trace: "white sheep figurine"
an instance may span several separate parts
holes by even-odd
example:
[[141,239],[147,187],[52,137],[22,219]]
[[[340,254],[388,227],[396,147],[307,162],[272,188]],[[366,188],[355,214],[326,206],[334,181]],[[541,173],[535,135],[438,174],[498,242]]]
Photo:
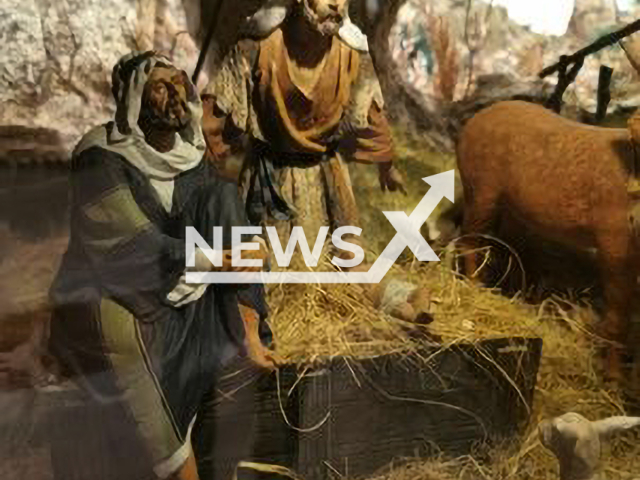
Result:
[[560,466],[560,480],[603,480],[602,471],[601,447],[602,442],[614,434],[640,425],[640,417],[634,417],[620,416],[592,422],[579,414],[571,412],[551,420],[544,420],[539,426],[540,442],[558,458]]

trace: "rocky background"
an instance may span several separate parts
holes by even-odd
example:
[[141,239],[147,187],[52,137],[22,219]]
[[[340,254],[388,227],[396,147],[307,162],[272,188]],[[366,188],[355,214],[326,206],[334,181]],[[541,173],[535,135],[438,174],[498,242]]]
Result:
[[[68,153],[80,136],[92,126],[110,119],[114,108],[110,88],[112,67],[122,55],[134,49],[160,49],[168,52],[176,64],[190,72],[194,70],[199,51],[187,30],[185,9],[180,0],[0,0],[0,43],[2,47],[0,71],[0,143],[4,136],[4,152],[6,157],[12,152],[19,157],[32,147],[39,147],[28,143],[47,144],[55,150],[56,143],[62,153]],[[7,128],[10,126],[21,126],[29,129]]]
[[[110,72],[117,59],[132,50],[164,49],[178,66],[192,73],[198,57],[203,13],[199,2],[211,6],[216,0],[0,0],[0,407],[6,414],[0,418],[0,446],[13,442],[12,448],[0,451],[0,479],[51,479],[49,447],[38,445],[31,456],[30,430],[21,423],[22,407],[31,403],[29,390],[11,391],[2,386],[13,377],[3,372],[2,354],[10,352],[10,369],[32,377],[41,377],[38,353],[29,340],[37,326],[46,324],[49,317],[47,292],[68,242],[68,192],[66,162],[74,145],[88,129],[113,117],[114,105],[110,90]],[[420,178],[452,168],[456,164],[451,149],[459,119],[478,106],[515,95],[543,98],[555,84],[554,76],[542,83],[535,78],[542,67],[556,62],[560,54],[569,54],[587,45],[600,35],[633,20],[639,9],[623,15],[606,0],[578,0],[569,32],[561,37],[538,35],[510,20],[504,9],[474,0],[469,9],[472,22],[465,22],[469,0],[352,0],[355,7],[366,6],[369,22],[354,14],[354,20],[363,23],[377,54],[376,61],[390,113],[407,114],[419,134],[415,139],[396,121],[398,163],[408,180],[409,197],[378,193],[375,169],[354,170],[352,177],[364,219],[375,228],[378,250],[394,233],[381,211],[413,209],[428,188]],[[640,106],[640,80],[621,50],[616,46],[588,59],[576,82],[565,95],[565,114],[590,114],[594,111],[599,67],[602,63],[614,68],[611,111],[615,116]],[[454,237],[456,220],[440,223],[433,218],[424,233],[429,240]],[[254,0],[225,0],[229,10],[221,17],[221,31],[234,29],[228,15]],[[426,150],[428,145],[444,149],[445,153]],[[207,82],[206,74],[200,76],[200,88]],[[24,431],[24,441],[11,436]]]
[[[504,96],[506,90],[516,93],[547,94],[555,87],[557,76],[550,76],[540,83],[536,76],[544,67],[556,63],[562,54],[570,54],[588,45],[601,36],[636,20],[640,11],[640,5],[636,4],[626,13],[617,9],[615,0],[576,0],[573,14],[566,33],[562,36],[544,35],[532,32],[529,27],[520,25],[510,19],[504,6],[492,6],[489,2],[460,0],[440,0],[435,2],[412,1],[406,3],[400,11],[390,39],[394,58],[400,67],[407,70],[407,80],[432,106],[442,102],[443,93],[438,81],[439,74],[448,77],[450,96],[444,99],[449,102],[460,102],[473,98],[479,83],[483,95]],[[609,112],[613,114],[640,106],[640,79],[618,45],[588,57],[574,84],[567,90],[564,99],[568,107],[593,114],[596,109],[596,95],[600,66],[605,65],[614,69],[612,80]],[[441,48],[443,35],[449,37],[448,54],[438,53]],[[637,49],[640,33],[627,39],[632,49]]]
[[[73,145],[88,128],[110,118],[114,107],[110,91],[110,71],[119,57],[133,49],[155,48],[168,52],[178,66],[192,73],[199,53],[196,38],[201,31],[199,0],[0,0],[0,41],[3,46],[0,65],[0,156],[5,160],[41,161],[52,158],[66,159]],[[634,19],[640,8],[619,13],[611,0],[577,0],[573,17],[567,34],[559,37],[536,34],[510,20],[505,9],[477,0],[409,0],[400,9],[389,39],[395,68],[429,109],[425,115],[439,115],[447,104],[474,100],[479,84],[483,95],[500,97],[525,90],[541,96],[553,86],[555,77],[537,83],[536,75],[542,67],[555,62],[561,54],[574,52],[599,36]],[[595,111],[599,67],[602,63],[614,68],[610,112],[640,106],[640,83],[620,47],[615,47],[588,58],[578,78],[564,97],[568,104],[586,112]],[[200,87],[206,83],[206,74],[200,77]]]

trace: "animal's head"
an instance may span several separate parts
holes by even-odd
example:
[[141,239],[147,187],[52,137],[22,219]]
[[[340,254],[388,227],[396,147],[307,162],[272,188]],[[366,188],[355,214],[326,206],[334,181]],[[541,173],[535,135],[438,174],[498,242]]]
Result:
[[153,125],[160,129],[180,130],[187,126],[191,120],[191,114],[187,104],[196,95],[193,85],[185,72],[167,64],[157,63],[150,73],[143,91],[142,98],[140,116]]

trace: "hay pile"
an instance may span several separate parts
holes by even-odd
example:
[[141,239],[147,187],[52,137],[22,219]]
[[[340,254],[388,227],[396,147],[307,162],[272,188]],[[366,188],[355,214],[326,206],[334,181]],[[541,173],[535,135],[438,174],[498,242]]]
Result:
[[347,356],[355,359],[378,356],[382,353],[407,352],[418,346],[412,341],[408,341],[407,332],[400,323],[380,314],[360,286],[349,284],[342,285],[284,284],[268,288],[268,301],[271,312],[270,321],[278,354],[287,362],[303,364],[320,363],[336,356]]
[[[432,291],[435,322],[429,328],[447,344],[510,336],[541,337],[544,341],[543,354],[539,371],[531,424],[521,445],[494,452],[494,463],[482,466],[472,458],[414,461],[380,476],[375,480],[506,479],[557,479],[557,461],[538,442],[535,428],[541,420],[574,411],[592,419],[596,419],[624,413],[620,391],[613,385],[606,385],[601,379],[595,348],[597,341],[588,331],[595,316],[589,308],[575,306],[559,297],[549,299],[539,305],[527,304],[518,298],[509,299],[489,289],[478,287],[443,263],[398,267],[389,275],[404,276]],[[402,325],[376,311],[356,285],[282,285],[270,288],[269,299],[273,314],[271,322],[279,353],[289,361],[303,363],[316,362],[335,356],[346,356],[355,359],[394,352],[410,352],[419,346],[408,334]],[[632,433],[612,441],[610,452],[606,452],[609,479],[633,479],[640,473],[640,444]]]

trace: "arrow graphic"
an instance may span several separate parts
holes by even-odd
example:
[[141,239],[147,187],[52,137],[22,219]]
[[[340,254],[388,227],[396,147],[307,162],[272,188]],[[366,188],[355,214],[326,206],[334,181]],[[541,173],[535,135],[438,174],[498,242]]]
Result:
[[421,234],[420,229],[444,197],[454,203],[455,170],[450,170],[444,173],[422,178],[431,187],[409,216],[403,211],[383,212],[397,233],[372,266],[368,272],[286,272],[187,272],[186,277],[187,283],[219,283],[223,284],[266,283],[380,283],[407,246],[411,250],[419,261],[439,261],[439,258]]

